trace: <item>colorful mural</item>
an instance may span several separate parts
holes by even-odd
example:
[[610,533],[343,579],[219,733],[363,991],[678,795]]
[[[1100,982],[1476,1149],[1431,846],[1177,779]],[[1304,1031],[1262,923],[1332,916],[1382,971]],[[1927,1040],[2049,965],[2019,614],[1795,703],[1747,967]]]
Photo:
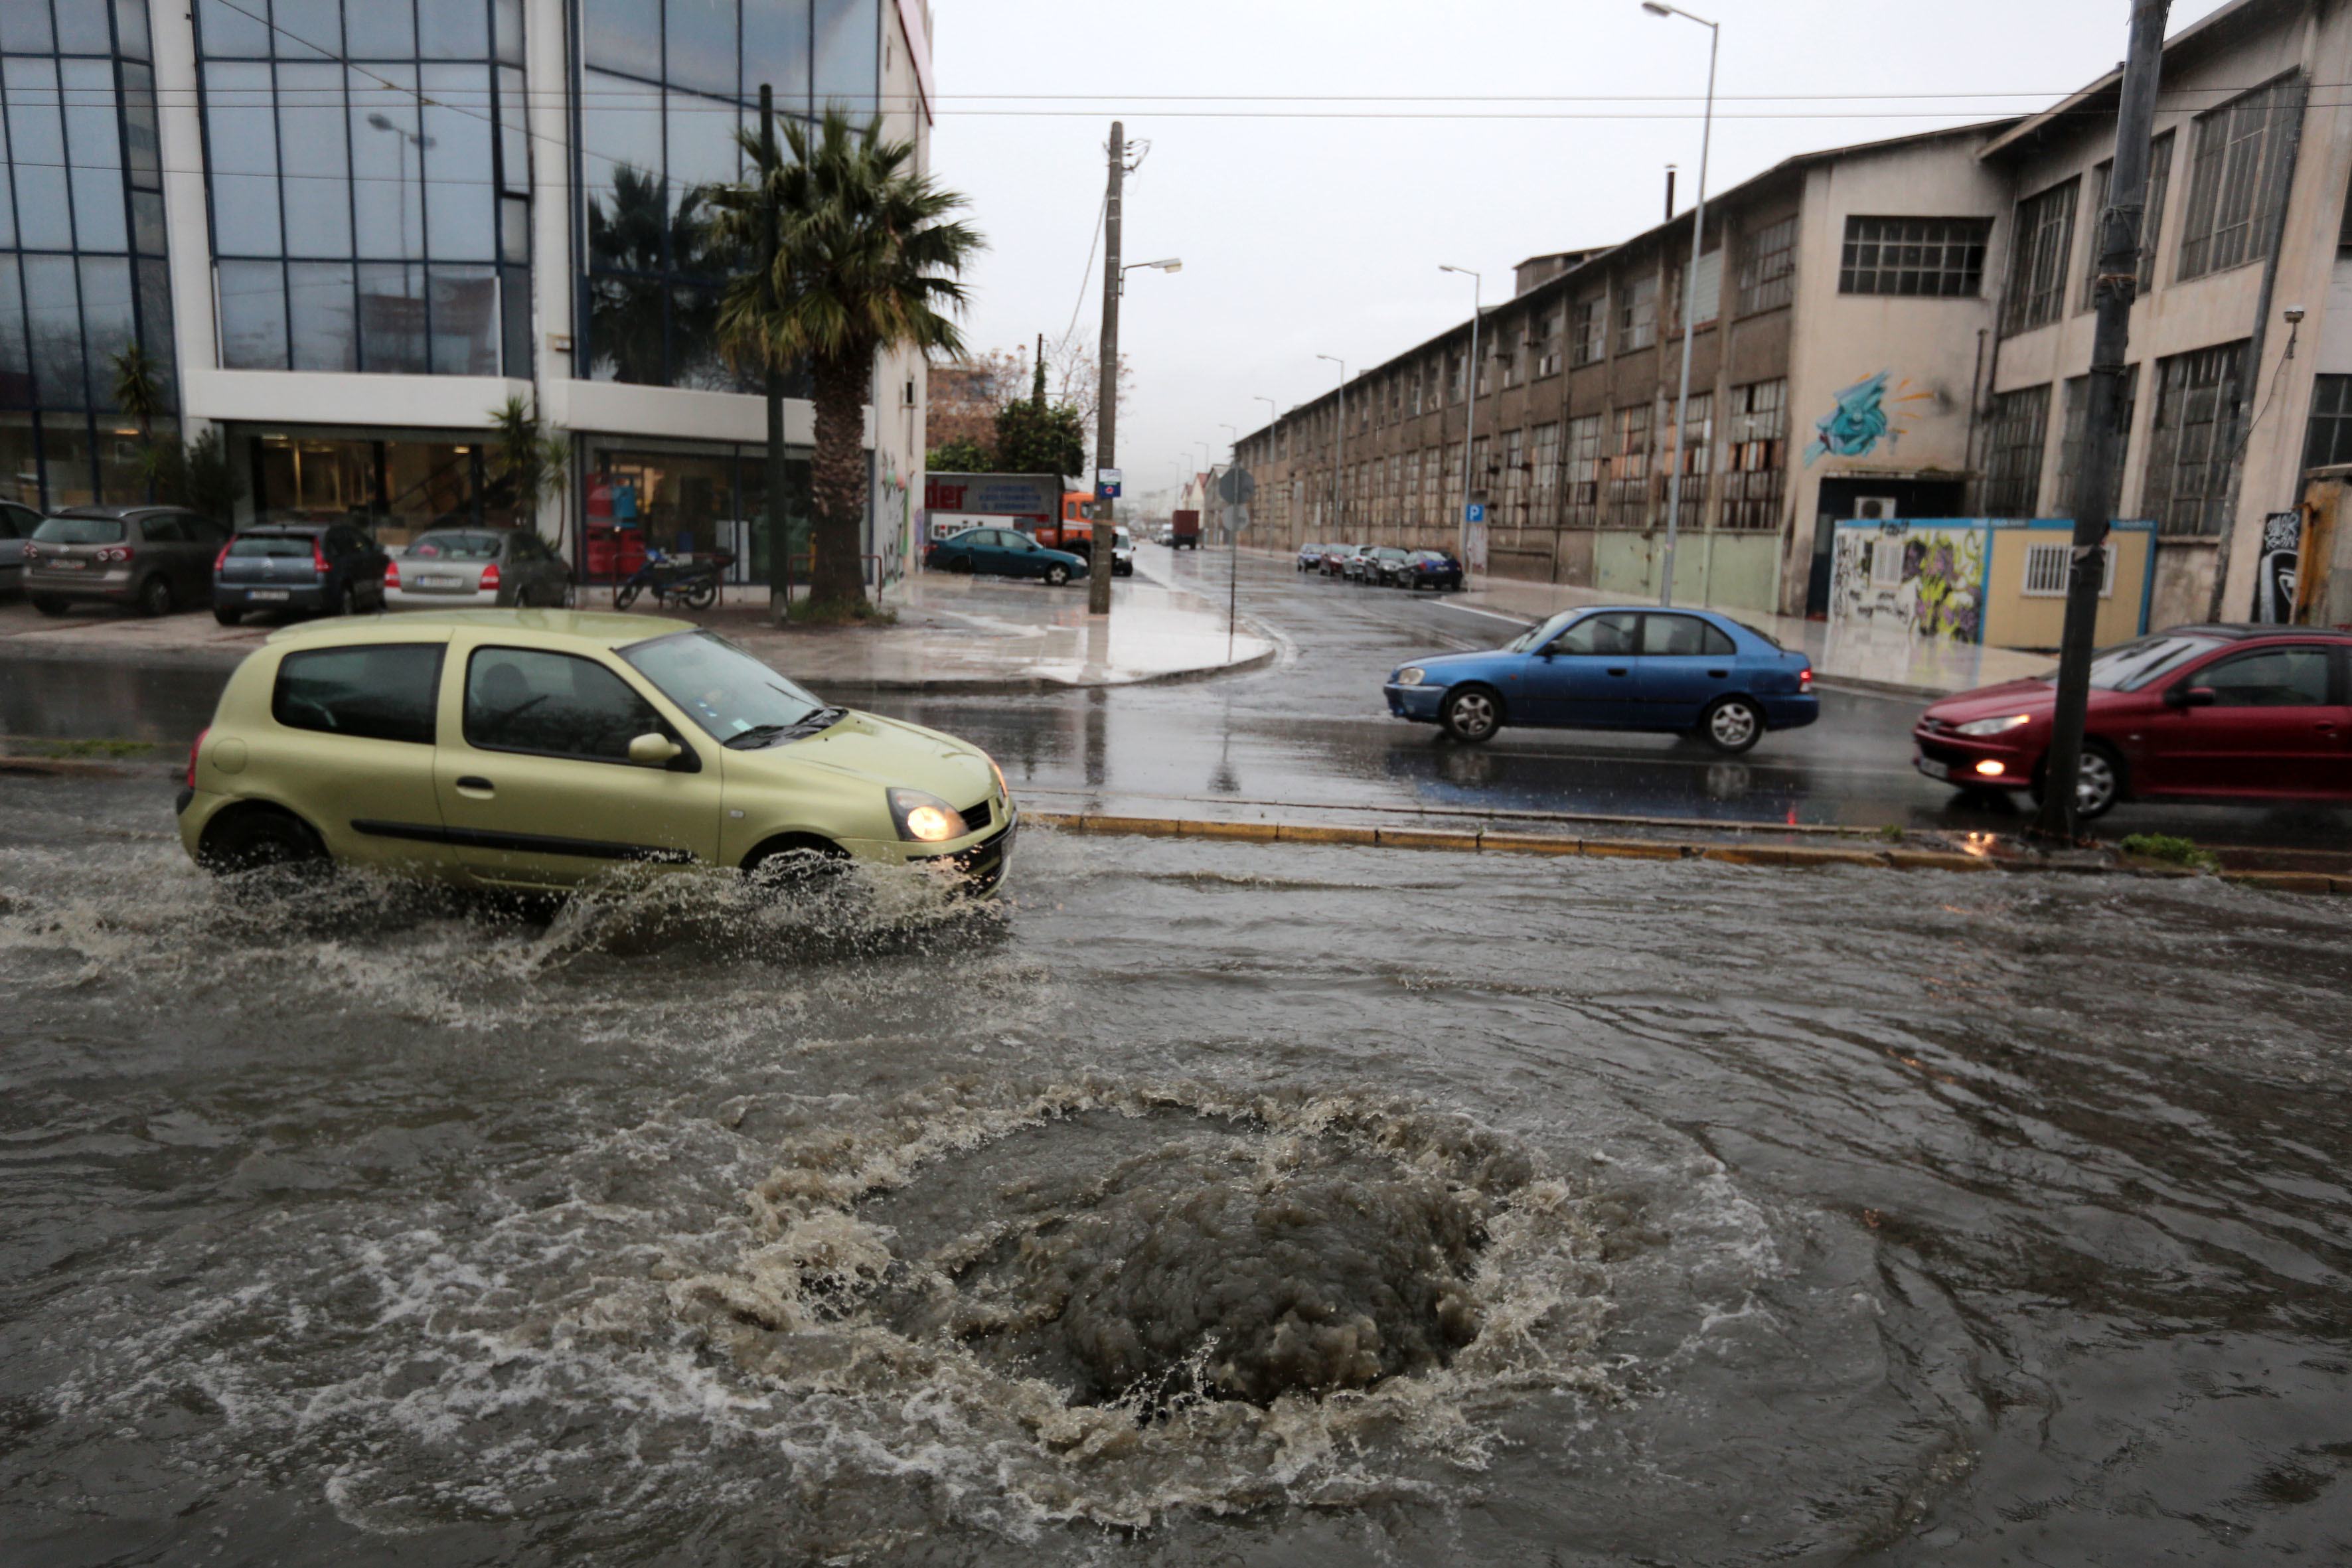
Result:
[[1831,617],[1833,622],[1853,626],[1897,626],[1922,639],[1974,644],[1982,636],[1981,594],[1986,574],[1987,532],[1965,524],[1945,527],[1913,524],[1888,530],[1840,528],[1835,540]]
[[1815,421],[1816,437],[1804,448],[1803,460],[1807,467],[1822,455],[1854,458],[1871,454],[1882,441],[1892,450],[1903,433],[1895,421],[1913,417],[1913,412],[1899,405],[1922,401],[1934,402],[1935,394],[1923,390],[1913,391],[1909,380],[1894,382],[1890,397],[1891,370],[1884,370],[1837,391],[1832,411]]

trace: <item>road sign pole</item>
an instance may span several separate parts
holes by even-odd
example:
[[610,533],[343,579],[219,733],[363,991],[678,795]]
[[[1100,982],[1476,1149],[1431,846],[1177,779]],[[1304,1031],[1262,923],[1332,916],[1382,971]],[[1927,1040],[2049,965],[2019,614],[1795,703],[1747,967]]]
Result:
[[[1097,420],[1097,468],[1114,467],[1118,388],[1119,292],[1121,282],[1122,194],[1125,150],[1123,122],[1114,121],[1110,126],[1105,217],[1105,252]],[[1115,539],[1115,507],[1104,499],[1095,502],[1088,570],[1088,613],[1108,616],[1111,608],[1110,577]]]

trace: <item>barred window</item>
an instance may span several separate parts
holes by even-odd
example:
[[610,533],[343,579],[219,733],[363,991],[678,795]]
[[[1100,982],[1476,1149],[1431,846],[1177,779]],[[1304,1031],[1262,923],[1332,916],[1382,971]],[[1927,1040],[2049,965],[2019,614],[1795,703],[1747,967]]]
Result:
[[1971,298],[1979,294],[1990,219],[1979,218],[1847,217],[1839,286],[1844,294]]
[[[2062,515],[2072,515],[2074,484],[2085,429],[2089,376],[2077,376],[2064,382],[2060,465],[2053,509]],[[2108,509],[2112,513],[2120,510],[2127,442],[2136,406],[2137,364],[2126,367],[2119,421],[2125,438],[2117,442],[2110,481]]]
[[1621,293],[1618,310],[1616,351],[1621,354],[1650,346],[1656,342],[1658,279],[1654,274],[1645,274],[1630,281]]
[[1566,488],[1564,521],[1568,526],[1591,528],[1597,524],[1600,478],[1601,464],[1601,416],[1597,413],[1570,418],[1567,424],[1564,480]]
[[2142,510],[2156,519],[2161,535],[2212,537],[2221,528],[2219,510],[2229,462],[2221,428],[2236,396],[2242,341],[2159,360],[2157,374],[2157,405],[2151,429]]
[[2303,466],[2307,468],[2352,463],[2352,374],[2321,374],[2315,376],[2312,405]]
[[1993,407],[1984,500],[1985,515],[1997,518],[2028,518],[2036,514],[2050,402],[2050,386],[2045,384],[1997,395]]
[[1572,306],[1570,339],[1571,364],[1581,365],[1600,360],[1605,352],[1606,295],[1596,294],[1579,300]]
[[1784,480],[1787,427],[1785,380],[1779,379],[1732,388],[1727,413],[1724,498],[1720,526],[1726,529],[1761,531],[1777,529]]
[[2020,203],[2016,210],[2015,232],[2002,331],[2005,335],[2030,330],[2056,320],[2061,313],[2066,274],[2073,245],[2074,218],[2081,181],[2077,175]]
[[2268,236],[2262,219],[2284,174],[2289,154],[2299,131],[2304,98],[2300,75],[2291,74],[2214,109],[2196,121],[2189,198],[2177,278],[2182,281],[2266,257]]
[[1744,316],[1789,304],[1793,296],[1797,218],[1793,215],[1745,236],[1741,247],[1735,313]]
[[[2071,540],[2030,542],[2026,549],[2021,593],[2024,597],[2065,597],[2073,548]],[[2104,565],[2100,597],[2112,598],[2114,591],[2116,548],[2111,541],[2104,545]]]

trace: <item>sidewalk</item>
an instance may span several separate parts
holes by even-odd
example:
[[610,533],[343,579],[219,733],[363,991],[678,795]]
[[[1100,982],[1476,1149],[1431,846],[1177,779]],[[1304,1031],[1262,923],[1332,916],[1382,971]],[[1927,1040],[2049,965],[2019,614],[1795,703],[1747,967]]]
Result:
[[[706,612],[657,611],[643,598],[630,614],[649,623],[662,617],[709,625],[803,683],[895,690],[1013,692],[1196,679],[1269,663],[1277,650],[1274,638],[1244,621],[1229,644],[1224,607],[1139,573],[1113,582],[1113,612],[1106,623],[1089,617],[1084,581],[1056,589],[1034,582],[920,573],[886,588],[882,602],[898,614],[895,626],[776,628],[768,618],[766,588],[729,589],[719,605]],[[122,611],[96,607],[58,619],[41,616],[22,596],[0,603],[0,658],[68,658],[226,669],[255,649],[281,622],[273,618],[226,628],[202,609],[148,619]],[[600,590],[583,590],[583,610],[609,612],[609,601]]]

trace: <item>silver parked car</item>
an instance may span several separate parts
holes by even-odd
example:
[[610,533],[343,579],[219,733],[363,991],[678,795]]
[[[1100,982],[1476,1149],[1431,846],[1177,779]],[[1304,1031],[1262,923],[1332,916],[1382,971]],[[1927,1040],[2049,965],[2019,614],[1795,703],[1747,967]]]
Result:
[[24,563],[24,586],[35,607],[45,615],[64,616],[74,600],[95,599],[132,605],[151,617],[208,601],[213,564],[230,536],[228,527],[183,509],[166,506],[93,505],[69,508],[42,521],[20,552]]
[[564,607],[575,602],[571,567],[530,529],[468,526],[428,530],[404,549],[394,551],[383,580],[383,603],[388,609],[521,607]]

